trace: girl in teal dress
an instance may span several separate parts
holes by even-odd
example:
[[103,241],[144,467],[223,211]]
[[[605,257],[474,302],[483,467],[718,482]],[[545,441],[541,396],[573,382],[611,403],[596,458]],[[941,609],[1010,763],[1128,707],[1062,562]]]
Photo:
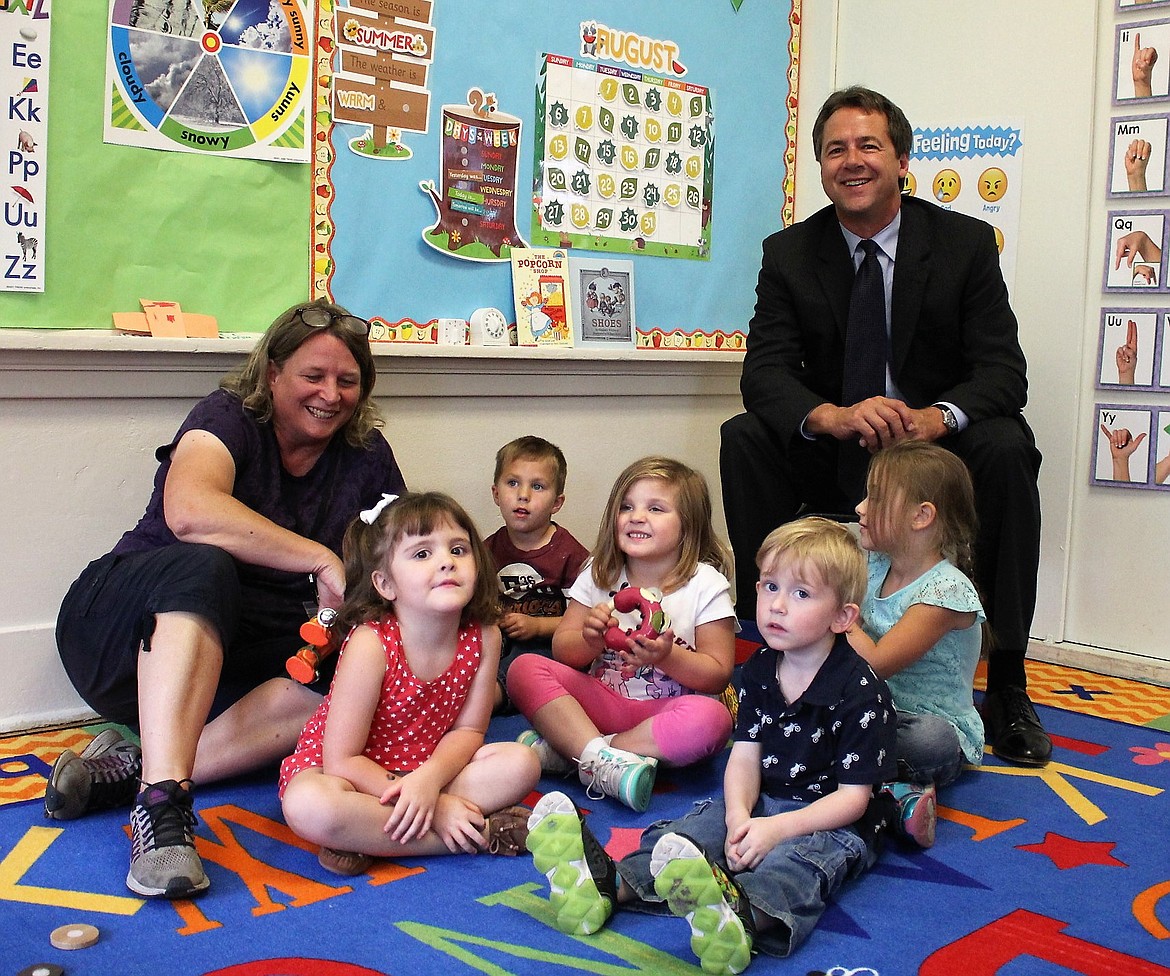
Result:
[[934,788],[952,782],[967,764],[978,765],[982,762],[984,729],[972,698],[973,679],[980,654],[985,615],[972,578],[972,550],[976,527],[973,486],[968,472],[960,458],[934,443],[907,440],[875,454],[868,473],[866,498],[858,505],[862,545],[868,552],[868,582],[859,623],[849,634],[851,644],[890,686],[898,716],[897,753],[901,783],[890,785],[914,837],[915,820],[931,821],[930,835],[914,839],[933,841]]

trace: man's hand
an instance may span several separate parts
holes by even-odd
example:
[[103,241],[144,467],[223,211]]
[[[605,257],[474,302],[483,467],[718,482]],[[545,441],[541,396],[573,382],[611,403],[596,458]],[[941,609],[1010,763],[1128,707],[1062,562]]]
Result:
[[1127,333],[1125,343],[1117,348],[1115,355],[1115,359],[1119,377],[1117,381],[1121,384],[1134,384],[1138,354],[1138,332],[1136,322],[1132,319],[1127,322]]
[[1131,60],[1131,73],[1134,84],[1135,97],[1152,97],[1152,76],[1153,68],[1158,58],[1157,50],[1152,47],[1141,47],[1140,32],[1135,32],[1134,39],[1134,45]]
[[810,433],[830,435],[839,440],[855,440],[872,453],[903,440],[937,440],[946,435],[947,430],[942,420],[941,410],[933,406],[920,409],[912,408],[902,401],[886,397],[872,397],[846,408],[824,403],[809,413],[806,428]]
[[1143,192],[1147,190],[1147,183],[1146,172],[1152,149],[1151,143],[1144,140],[1136,139],[1131,141],[1124,155],[1124,166],[1127,177],[1127,185],[1129,190],[1135,192]]

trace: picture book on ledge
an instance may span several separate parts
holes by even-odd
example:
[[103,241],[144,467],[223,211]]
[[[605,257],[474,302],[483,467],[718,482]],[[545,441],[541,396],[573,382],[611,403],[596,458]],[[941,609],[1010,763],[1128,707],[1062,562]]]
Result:
[[511,249],[512,280],[519,347],[534,347],[573,346],[574,322],[568,252],[561,249],[515,248]]
[[636,342],[636,327],[634,309],[634,266],[632,261],[602,256],[573,257],[570,262],[572,277],[571,287],[576,301],[577,322],[576,345],[584,348],[607,349],[634,349]]

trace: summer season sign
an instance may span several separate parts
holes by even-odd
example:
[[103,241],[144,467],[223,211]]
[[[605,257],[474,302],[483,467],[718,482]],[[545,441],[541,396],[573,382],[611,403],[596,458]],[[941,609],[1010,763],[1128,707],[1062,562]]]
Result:
[[110,99],[104,141],[138,147],[297,162],[308,161],[307,122],[310,103],[312,22],[307,13],[308,0],[177,0],[163,4],[150,0],[110,0],[107,82]]

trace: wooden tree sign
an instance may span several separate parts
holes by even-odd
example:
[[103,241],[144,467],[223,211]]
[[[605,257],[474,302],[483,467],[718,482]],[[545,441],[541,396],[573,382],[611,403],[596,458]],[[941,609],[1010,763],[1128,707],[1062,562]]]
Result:
[[337,9],[335,16],[335,33],[341,53],[341,71],[369,77],[369,82],[339,75],[333,78],[333,121],[369,125],[375,150],[386,147],[388,130],[395,128],[423,133],[427,132],[430,94],[425,88],[428,68],[433,58],[434,32],[429,26],[432,4],[427,0],[351,0],[351,7]]
[[468,105],[442,105],[441,171],[439,188],[431,180],[420,182],[420,188],[429,195],[437,210],[437,223],[423,233],[423,240],[437,250],[459,259],[490,262],[510,260],[511,247],[527,247],[516,227],[517,164],[520,150],[521,119],[498,111],[496,95],[474,87],[468,92]]

